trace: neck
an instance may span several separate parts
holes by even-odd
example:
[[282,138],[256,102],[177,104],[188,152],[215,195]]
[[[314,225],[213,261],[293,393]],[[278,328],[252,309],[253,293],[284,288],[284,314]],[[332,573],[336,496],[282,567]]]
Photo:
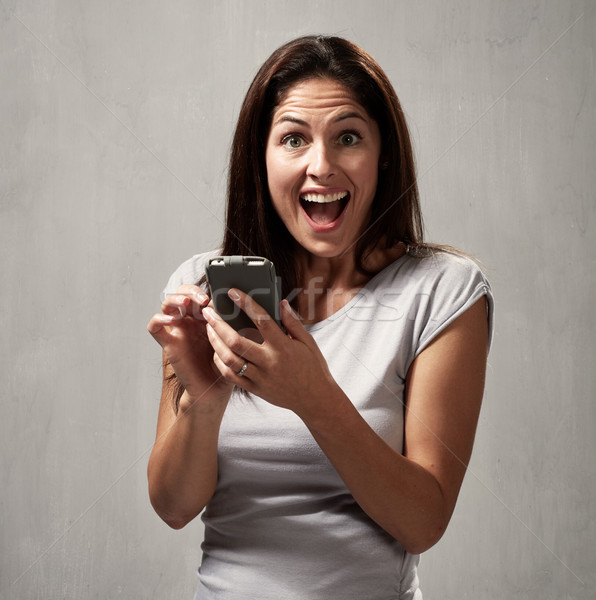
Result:
[[313,280],[317,280],[320,286],[331,289],[357,287],[366,284],[367,277],[356,269],[356,262],[353,255],[340,257],[324,258],[307,254],[299,259],[298,266],[301,281],[304,287],[308,287]]
[[327,258],[319,257],[306,253],[300,254],[298,258],[299,278],[302,285],[300,289],[296,291],[296,298],[298,310],[303,319],[304,323],[312,323],[325,319],[347,304],[366,283],[378,272],[404,254],[405,246],[401,243],[394,247],[386,249],[379,245],[364,259],[363,264],[366,270],[370,271],[373,275],[363,273],[356,268],[356,259],[353,253],[342,256]]

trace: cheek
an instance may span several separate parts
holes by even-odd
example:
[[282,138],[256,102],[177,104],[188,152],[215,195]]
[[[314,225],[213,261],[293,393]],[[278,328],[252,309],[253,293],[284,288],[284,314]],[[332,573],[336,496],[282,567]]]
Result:
[[274,207],[279,214],[283,209],[283,187],[280,182],[278,177],[269,171],[268,176],[268,184],[269,192],[271,199],[272,203]]
[[284,191],[284,185],[283,170],[280,170],[275,160],[266,155],[266,161],[268,188],[272,204],[279,217],[285,222],[285,217],[288,210],[288,203],[284,201],[284,200],[287,195]]
[[358,166],[356,175],[361,184],[362,189],[365,193],[366,199],[372,199],[375,194],[378,182],[378,163],[372,160],[368,160]]
[[278,190],[280,187],[280,179],[279,175],[281,171],[279,165],[279,161],[276,159],[275,154],[268,151],[265,156],[266,162],[266,169],[269,189],[273,196],[274,190]]
[[296,183],[296,178],[293,172],[290,164],[274,156],[266,155],[266,162],[268,186],[269,192],[274,205],[279,211],[282,204],[286,203],[291,200]]

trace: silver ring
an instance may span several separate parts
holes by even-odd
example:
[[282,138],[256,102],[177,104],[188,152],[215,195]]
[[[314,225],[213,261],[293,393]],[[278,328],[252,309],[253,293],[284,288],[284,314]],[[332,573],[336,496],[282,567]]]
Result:
[[248,362],[245,362],[240,370],[237,374],[241,378],[244,374],[248,366]]

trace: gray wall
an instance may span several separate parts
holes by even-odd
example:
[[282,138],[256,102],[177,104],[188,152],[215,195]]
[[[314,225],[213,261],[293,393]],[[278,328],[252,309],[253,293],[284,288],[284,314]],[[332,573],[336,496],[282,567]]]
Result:
[[233,123],[248,84],[262,60],[281,43],[302,33],[337,32],[364,46],[386,67],[408,114],[418,155],[421,189],[430,239],[458,246],[483,259],[498,301],[496,328],[475,452],[451,526],[443,540],[422,558],[421,576],[426,599],[588,599],[596,596],[596,447],[594,271],[595,261],[595,3],[588,1],[447,0],[443,1],[162,1],[46,2],[3,0],[0,4],[0,203],[2,386],[0,425],[0,592],[2,598],[191,599],[200,555],[201,523],[197,521],[178,533],[170,530],[154,515],[147,499],[145,469],[154,434],[160,382],[160,350],[144,329],[169,274],[184,258],[217,245],[222,229],[225,164]]

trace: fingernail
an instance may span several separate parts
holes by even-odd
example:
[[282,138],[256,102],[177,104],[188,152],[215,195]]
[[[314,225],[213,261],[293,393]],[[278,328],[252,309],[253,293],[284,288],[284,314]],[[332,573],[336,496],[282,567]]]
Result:
[[202,313],[205,318],[208,322],[213,322],[215,317],[213,312],[211,308],[207,307],[203,309]]
[[228,292],[228,296],[234,301],[238,301],[240,300],[240,296],[236,290],[234,289],[230,289]]
[[174,317],[173,317],[169,315],[159,315],[158,317],[158,321],[162,323],[169,323],[174,321]]
[[297,315],[291,306],[289,302],[285,299],[281,301],[283,302],[282,303],[287,312],[288,312],[295,317],[297,317]]

